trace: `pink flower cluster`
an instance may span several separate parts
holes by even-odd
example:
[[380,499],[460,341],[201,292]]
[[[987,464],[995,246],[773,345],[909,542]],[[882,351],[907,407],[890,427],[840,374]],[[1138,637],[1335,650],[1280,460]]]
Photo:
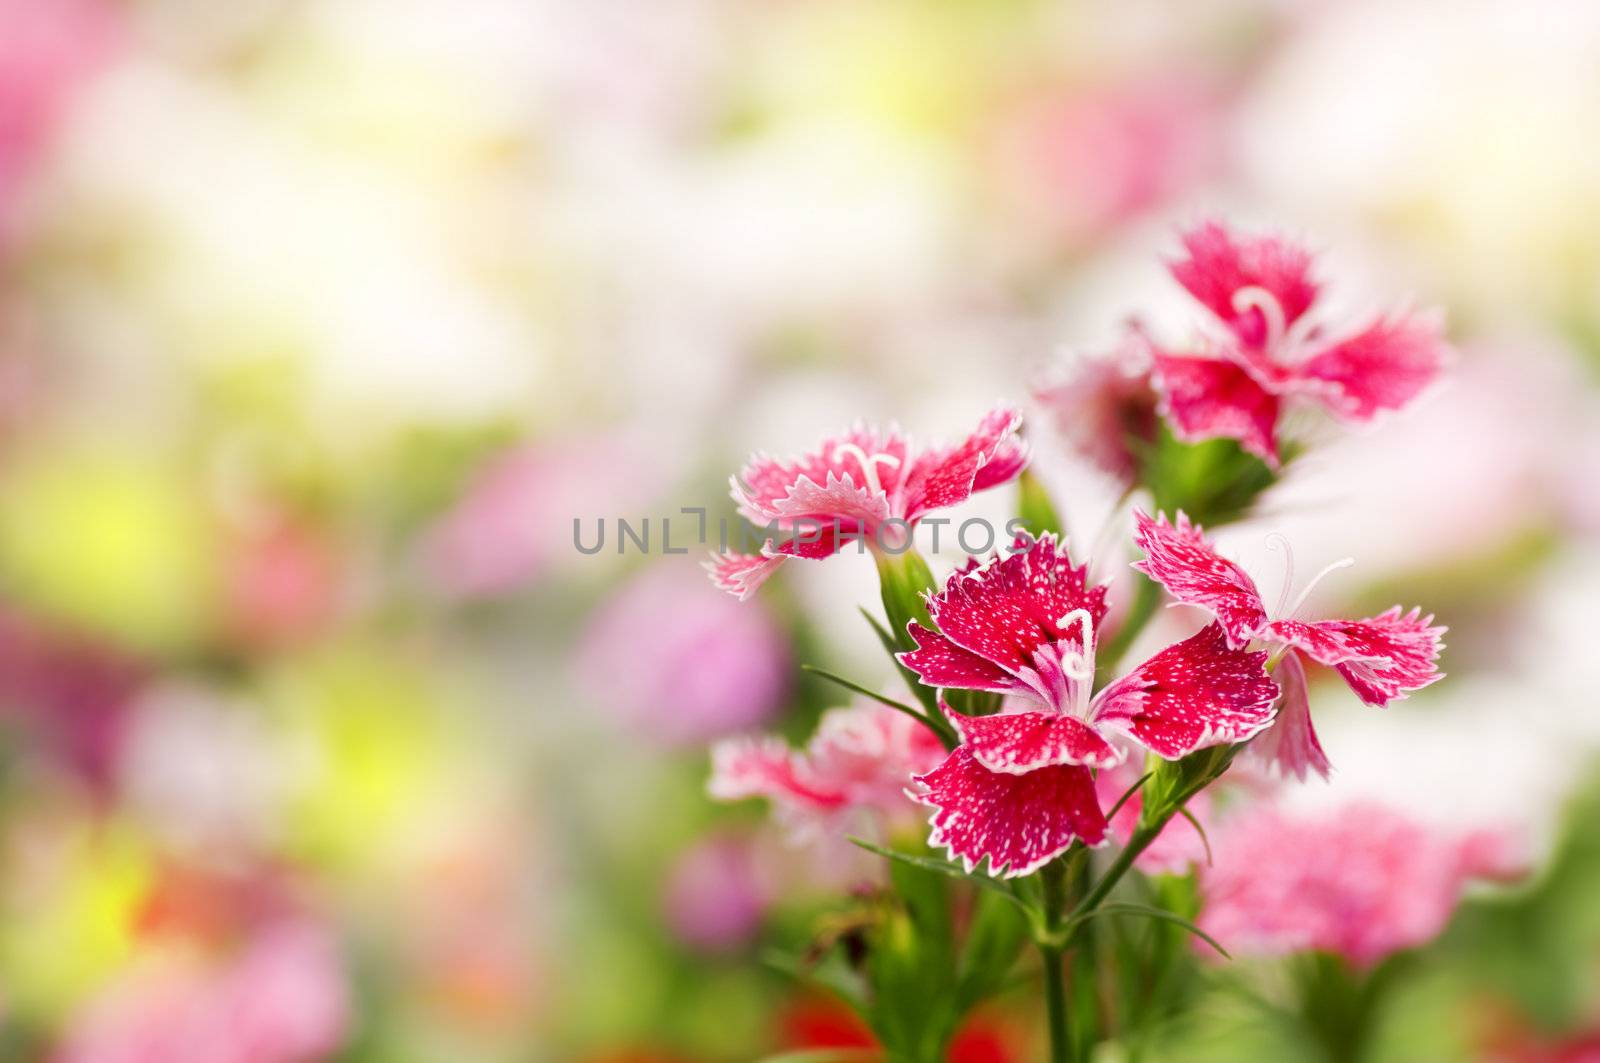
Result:
[[1134,565],[1163,586],[1178,603],[1201,607],[1215,616],[1230,646],[1242,647],[1255,641],[1272,648],[1279,658],[1277,679],[1283,694],[1278,723],[1264,739],[1257,752],[1300,779],[1310,770],[1326,777],[1331,769],[1312,726],[1305,673],[1299,654],[1335,669],[1364,703],[1380,707],[1443,678],[1436,665],[1445,628],[1432,626],[1432,617],[1394,607],[1377,616],[1359,620],[1302,621],[1293,615],[1312,587],[1308,585],[1294,604],[1287,604],[1288,581],[1273,617],[1254,583],[1239,566],[1218,554],[1200,530],[1179,513],[1175,524],[1137,512],[1137,540],[1147,557]]
[[1210,324],[1197,341],[1182,347],[1165,347],[1136,325],[1128,342],[1112,356],[1087,360],[1071,377],[1036,390],[1036,397],[1055,413],[1069,440],[1092,460],[1114,474],[1128,477],[1133,459],[1126,430],[1149,423],[1145,412],[1153,405],[1181,441],[1230,438],[1275,468],[1280,462],[1279,422],[1285,410],[1294,404],[1318,407],[1345,421],[1359,423],[1409,404],[1436,378],[1449,355],[1437,314],[1396,312],[1331,333],[1314,312],[1323,288],[1311,275],[1313,259],[1309,250],[1276,236],[1244,237],[1213,221],[1182,234],[1183,254],[1168,264],[1171,274],[1209,315]]
[[1198,924],[1231,951],[1269,956],[1311,949],[1334,953],[1361,967],[1369,966],[1397,951],[1427,943],[1440,933],[1453,913],[1465,885],[1473,879],[1507,879],[1520,871],[1520,859],[1505,836],[1480,832],[1452,838],[1378,805],[1356,804],[1317,815],[1290,815],[1271,808],[1256,808],[1233,819],[1215,840],[1216,863],[1201,872],[1205,903]]
[[824,559],[854,542],[895,551],[904,549],[917,522],[931,511],[960,504],[973,494],[1015,479],[1027,462],[1027,451],[1016,437],[1022,417],[1003,405],[986,414],[976,430],[960,444],[917,450],[897,427],[879,428],[863,424],[823,441],[817,449],[789,462],[757,454],[730,483],[740,514],[757,525],[795,534],[781,544],[769,539],[759,555],[716,554],[707,568],[718,587],[746,599],[788,558]]
[[1108,832],[1090,768],[1113,768],[1124,760],[1129,742],[1173,761],[1212,744],[1244,742],[1269,725],[1278,690],[1265,670],[1266,654],[1233,647],[1217,623],[1165,649],[1091,696],[1095,675],[1095,651],[1107,612],[1106,587],[1089,585],[1086,565],[1076,565],[1050,534],[1015,552],[981,566],[974,558],[928,604],[939,631],[911,624],[918,649],[901,655],[901,661],[928,686],[997,692],[1010,696],[1012,708],[994,716],[964,716],[945,708],[962,742],[936,770],[918,777],[922,801],[933,808],[931,843],[946,848],[970,870],[987,860],[990,874],[1007,877],[1030,874],[1078,841],[1099,846]]
[[709,792],[715,798],[731,801],[757,797],[768,799],[797,839],[808,839],[840,828],[864,814],[892,824],[904,821],[913,807],[905,792],[909,778],[930,768],[945,754],[941,742],[924,724],[894,709],[872,702],[827,712],[805,749],[799,752],[777,737],[729,739],[714,747]]

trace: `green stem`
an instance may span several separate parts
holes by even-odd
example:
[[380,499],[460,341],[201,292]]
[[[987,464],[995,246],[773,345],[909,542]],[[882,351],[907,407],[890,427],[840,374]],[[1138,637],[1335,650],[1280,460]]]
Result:
[[1054,942],[1058,935],[1065,907],[1065,868],[1059,859],[1042,869],[1040,878],[1044,911],[1045,938],[1049,943],[1041,942],[1040,948],[1044,971],[1044,984],[1051,1063],[1072,1063],[1072,1042],[1068,1027],[1064,970],[1064,949]]
[[1140,824],[1107,870],[1075,907],[1068,922],[1075,921],[1095,908],[1103,901],[1131,867],[1137,858],[1157,837],[1173,813],[1169,812],[1157,821]]
[[1135,595],[1128,613],[1117,631],[1098,648],[1096,654],[1097,685],[1103,686],[1113,674],[1121,659],[1154,615],[1161,601],[1161,591],[1158,584],[1141,573]]

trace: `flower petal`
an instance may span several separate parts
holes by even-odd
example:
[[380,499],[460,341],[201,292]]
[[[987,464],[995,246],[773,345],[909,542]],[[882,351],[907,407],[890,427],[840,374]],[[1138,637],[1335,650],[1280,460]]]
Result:
[[1154,440],[1158,423],[1155,392],[1151,388],[1148,345],[1134,336],[1109,355],[1084,359],[1053,380],[1039,384],[1033,390],[1034,397],[1050,414],[1055,431],[1079,454],[1105,472],[1123,482],[1134,481],[1139,463],[1132,442]]
[[966,500],[974,492],[998,485],[1016,476],[1027,463],[1026,449],[1014,436],[1022,421],[1020,412],[1001,405],[992,410],[983,418],[977,430],[959,445],[927,451],[918,457],[906,475],[904,486],[905,518],[914,522],[931,510],[955,505]]
[[1443,646],[1441,639],[1447,628],[1431,626],[1433,616],[1422,617],[1418,608],[1404,615],[1396,606],[1378,616],[1354,622],[1338,621],[1324,622],[1323,626],[1333,626],[1362,653],[1362,658],[1337,665],[1337,670],[1359,697],[1369,705],[1381,706],[1444,678],[1436,663]]
[[991,661],[960,647],[941,634],[913,621],[908,624],[908,630],[918,646],[917,650],[898,654],[897,659],[927,686],[1008,693],[1025,693],[1032,690],[1023,680]]
[[1366,657],[1365,648],[1344,633],[1345,621],[1319,621],[1313,622],[1287,619],[1269,622],[1259,633],[1262,639],[1281,643],[1299,650],[1318,663],[1331,667]]
[[1202,607],[1215,614],[1233,647],[1245,646],[1268,620],[1264,604],[1255,583],[1240,566],[1218,554],[1199,526],[1193,525],[1181,510],[1172,525],[1162,513],[1154,520],[1141,511],[1136,511],[1135,543],[1146,552],[1146,558],[1132,566],[1158,582],[1181,603]]
[[962,715],[943,705],[945,713],[976,760],[990,771],[1021,775],[1050,765],[1077,764],[1098,768],[1112,767],[1124,760],[1124,755],[1077,718],[1057,714],[1032,711],[983,716]]
[[1246,741],[1269,725],[1278,689],[1264,668],[1268,653],[1230,649],[1225,631],[1215,622],[1188,639],[1164,649],[1124,677],[1110,684],[1095,698],[1088,721],[1093,728],[1110,727],[1122,731],[1165,759],[1176,759],[1206,746]]
[[1248,754],[1275,767],[1281,775],[1303,781],[1310,770],[1325,779],[1331,774],[1331,767],[1314,730],[1310,713],[1307,676],[1298,654],[1290,651],[1279,662],[1275,676],[1282,693],[1275,719],[1271,726],[1249,744]]
[[992,772],[982,766],[967,747],[958,747],[937,769],[916,778],[924,790],[916,799],[934,808],[929,845],[945,848],[953,858],[959,857],[969,872],[988,859],[988,874],[1006,878],[1027,875],[1055,858],[1078,840],[1095,847],[1105,840],[1107,824],[1096,798],[1094,783],[1088,768],[1075,765],[1049,766],[1021,775]]
[[703,565],[716,586],[742,600],[748,599],[783,562],[784,556],[747,555],[734,553],[713,554]]
[[1318,285],[1310,279],[1311,255],[1306,249],[1273,236],[1240,238],[1219,223],[1210,220],[1181,235],[1186,257],[1168,263],[1173,277],[1229,327],[1243,345],[1260,349],[1269,339],[1269,325],[1262,311],[1253,305],[1242,308],[1235,301],[1238,291],[1248,288],[1261,288],[1277,301],[1286,328],[1302,316],[1318,296]]
[[1189,443],[1228,437],[1275,469],[1279,463],[1274,432],[1281,407],[1277,396],[1263,388],[1255,376],[1230,359],[1200,355],[1188,356],[1158,352],[1153,355],[1152,380],[1159,397],[1159,410],[1179,438]]
[[722,741],[712,749],[712,772],[707,788],[709,795],[720,800],[739,800],[756,797],[766,798],[779,805],[821,812],[837,810],[846,804],[848,797],[844,791],[817,777],[804,758],[777,737],[741,738]]
[[1037,652],[1049,643],[1063,643],[1074,649],[1082,649],[1082,627],[1076,623],[1063,627],[1059,621],[1078,608],[1087,611],[1097,630],[1107,611],[1105,586],[1089,586],[1087,565],[1074,566],[1065,549],[1059,548],[1055,536],[1047,533],[1022,550],[994,559],[983,567],[954,573],[943,591],[929,601],[930,612],[942,633],[957,645],[1022,677],[1033,675],[1039,663]]
[[1434,315],[1408,315],[1380,319],[1358,334],[1333,345],[1296,366],[1298,379],[1316,385],[1330,409],[1348,419],[1364,423],[1382,410],[1398,410],[1410,402],[1438,376],[1448,355],[1440,320]]
[[[808,516],[839,516],[863,520],[875,512],[881,521],[888,513],[887,499],[899,489],[909,457],[907,440],[895,426],[882,429],[860,422],[849,431],[822,441],[816,449],[789,462],[766,455],[754,455],[732,482],[732,497],[745,517],[758,525],[781,519]],[[867,476],[860,456],[864,454],[870,460],[874,455],[889,459],[873,462],[872,477]],[[871,491],[867,485],[874,476],[883,491]]]

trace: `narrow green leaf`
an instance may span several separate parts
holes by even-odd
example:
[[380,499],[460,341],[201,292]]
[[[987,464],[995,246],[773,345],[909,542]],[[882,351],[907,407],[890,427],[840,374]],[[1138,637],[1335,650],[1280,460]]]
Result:
[[1213,862],[1212,852],[1206,831],[1198,820],[1188,809],[1186,805],[1179,807],[1177,811],[1191,824],[1199,835],[1204,849],[1207,866],[1211,866]]
[[927,718],[921,711],[906,704],[878,693],[860,684],[814,665],[801,664],[802,670],[885,705],[910,715],[925,723]]
[[1127,902],[1106,902],[1073,920],[1074,925],[1103,914],[1117,914],[1140,915],[1165,921],[1179,926],[1202,940],[1224,957],[1231,959],[1231,955],[1211,936],[1189,921],[1171,912],[1155,907]]
[[963,867],[942,859],[918,856],[886,848],[857,837],[849,836],[848,840],[860,848],[886,858],[914,867],[969,881],[1004,897],[1032,916],[1032,911],[1026,903],[1012,891],[1005,882],[986,875],[967,872]]
[[1105,815],[1105,819],[1109,820],[1117,814],[1123,806],[1152,776],[1154,772],[1146,772],[1124,792]]
[[773,970],[802,982],[818,985],[831,991],[865,1018],[867,1014],[866,995],[858,975],[846,968],[824,963],[806,964],[797,958],[775,949],[768,949],[761,954],[760,959],[762,963]]

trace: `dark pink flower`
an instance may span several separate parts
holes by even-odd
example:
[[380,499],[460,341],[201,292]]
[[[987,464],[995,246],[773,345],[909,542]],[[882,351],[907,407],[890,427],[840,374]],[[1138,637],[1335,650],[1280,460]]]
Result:
[[1166,759],[1177,759],[1205,746],[1245,741],[1270,724],[1277,688],[1263,669],[1268,655],[1231,647],[1216,623],[1167,648],[1093,695],[1095,648],[1107,610],[1104,586],[1090,586],[1086,566],[1075,566],[1051,534],[1034,541],[1019,538],[1011,555],[957,571],[928,605],[937,631],[912,622],[908,629],[919,647],[899,657],[928,686],[1000,692],[1012,697],[1006,712],[990,716],[965,716],[946,709],[962,743],[938,770],[920,778],[923,802],[935,807],[933,840],[973,868],[988,856],[991,874],[1024,875],[1051,860],[1077,839],[1098,845],[1106,831],[1088,769],[1115,767],[1127,754],[1112,740],[1128,738]]
[[1263,807],[1242,813],[1214,838],[1215,865],[1202,871],[1203,908],[1197,923],[1231,951],[1276,956],[1309,949],[1334,953],[1361,967],[1369,966],[1399,950],[1421,945],[1438,935],[1447,924],[1469,879],[1506,876],[1505,866],[1483,864],[1484,835],[1454,836],[1431,830],[1391,810],[1368,804],[1356,804],[1315,815],[1291,815]]
[[1366,705],[1383,706],[1443,678],[1436,665],[1445,631],[1415,609],[1405,614],[1398,605],[1379,615],[1359,620],[1302,621],[1294,615],[1321,576],[1349,562],[1338,562],[1319,573],[1292,604],[1287,601],[1293,574],[1292,565],[1274,614],[1269,614],[1256,584],[1240,566],[1220,555],[1195,525],[1180,511],[1175,523],[1136,512],[1136,541],[1147,557],[1134,565],[1168,590],[1179,603],[1202,607],[1214,614],[1229,645],[1242,648],[1255,639],[1275,647],[1282,656],[1276,673],[1283,695],[1277,721],[1256,752],[1272,759],[1282,771],[1302,779],[1309,769],[1327,777],[1330,767],[1313,730],[1306,696],[1307,682],[1297,652],[1337,671]]
[[930,511],[959,504],[975,493],[1012,480],[1026,464],[1027,454],[1016,433],[1022,421],[1017,411],[1001,406],[989,412],[972,435],[958,445],[917,450],[896,427],[882,429],[862,424],[841,435],[824,440],[817,449],[789,462],[757,454],[730,483],[740,514],[756,525],[795,534],[781,544],[769,539],[758,556],[729,553],[713,556],[706,566],[717,586],[743,599],[750,596],[789,556],[820,560],[854,541],[895,550],[908,542],[912,527]]
[[912,776],[930,769],[945,755],[944,747],[929,728],[902,712],[876,703],[864,702],[853,707],[828,711],[804,750],[799,752],[777,737],[729,739],[714,747],[708,792],[720,801],[761,797],[771,801],[777,816],[802,841],[843,826],[852,816],[862,813],[890,820],[902,818],[913,808],[904,791]]
[[1435,315],[1399,313],[1377,319],[1336,339],[1327,338],[1311,313],[1321,288],[1310,276],[1312,257],[1307,250],[1275,236],[1242,238],[1216,222],[1207,222],[1182,235],[1185,255],[1169,265],[1173,276],[1222,326],[1194,351],[1174,352],[1152,345],[1152,378],[1165,415],[1180,438],[1193,441],[1222,437],[1237,439],[1245,449],[1273,465],[1278,461],[1276,426],[1284,402],[1309,399],[1348,421],[1365,422],[1381,411],[1403,408],[1438,375],[1448,351]]

